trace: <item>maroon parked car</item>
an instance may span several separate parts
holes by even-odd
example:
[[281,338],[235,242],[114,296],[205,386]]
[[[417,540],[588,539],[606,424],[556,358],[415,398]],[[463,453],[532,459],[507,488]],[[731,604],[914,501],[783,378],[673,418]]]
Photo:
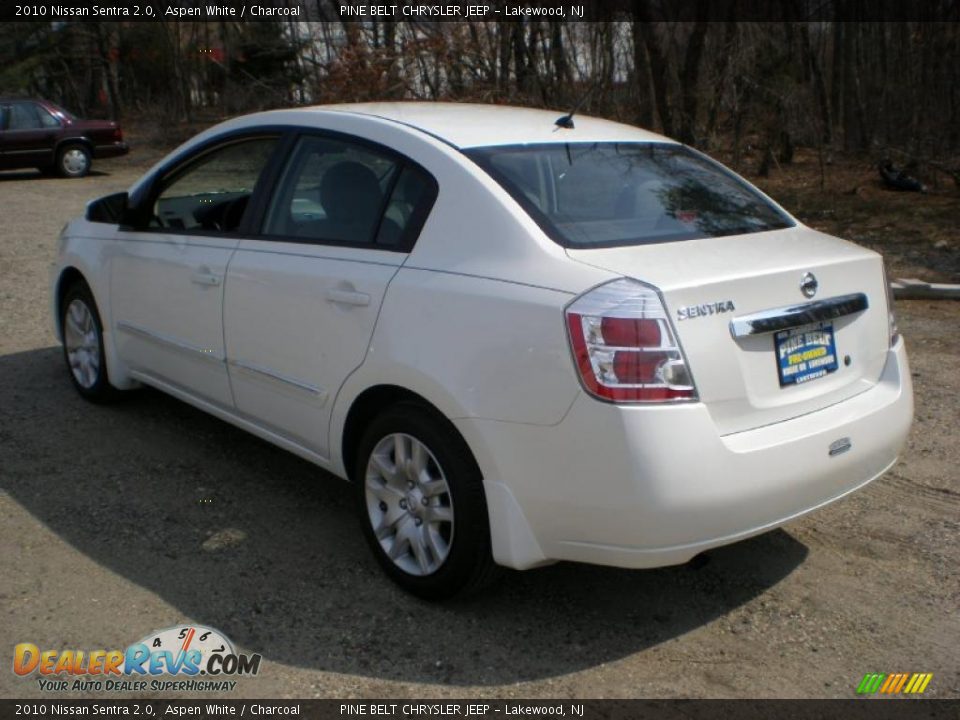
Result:
[[0,98],[0,169],[37,168],[45,172],[54,172],[65,177],[82,177],[89,172],[93,158],[107,158],[125,154],[130,150],[123,140],[122,130],[116,122],[97,120],[81,120],[59,106],[45,100]]

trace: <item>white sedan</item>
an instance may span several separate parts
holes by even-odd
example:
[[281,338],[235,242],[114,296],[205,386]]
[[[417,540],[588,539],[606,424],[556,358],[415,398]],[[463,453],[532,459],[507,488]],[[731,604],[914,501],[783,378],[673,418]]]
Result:
[[179,147],[126,192],[98,200],[64,229],[52,278],[52,309],[73,383],[82,396],[98,403],[141,384],[153,386],[315,463],[354,484],[365,535],[384,570],[408,591],[433,599],[471,591],[489,582],[499,566],[524,569],[562,560],[641,568],[683,563],[702,551],[776,527],[868,484],[893,466],[913,419],[910,373],[878,254],[804,226],[750,184],[691,148],[632,126],[535,110],[458,104],[399,103],[325,106],[254,114],[220,124]]

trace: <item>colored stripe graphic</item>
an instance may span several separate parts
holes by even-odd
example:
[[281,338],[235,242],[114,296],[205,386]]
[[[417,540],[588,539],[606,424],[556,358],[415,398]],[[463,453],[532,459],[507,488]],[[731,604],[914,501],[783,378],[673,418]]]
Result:
[[184,652],[189,649],[189,646],[196,632],[195,628],[191,627],[182,645],[181,652]]
[[867,673],[864,677],[857,689],[857,693],[862,694],[870,694],[875,693],[878,689],[885,676],[884,674],[872,673]]
[[909,677],[909,673],[902,673],[898,682],[897,683],[895,688],[891,692],[899,693],[907,681]]
[[916,694],[923,693],[932,678],[932,674],[928,673],[921,673],[919,674],[915,674],[915,679],[911,679],[911,681],[908,685],[905,691],[912,694]]
[[856,688],[856,694],[872,694],[876,693],[887,694],[920,694],[924,692],[932,679],[932,673],[866,673]]
[[899,679],[899,674],[894,673],[888,676],[886,680],[881,687],[880,690],[881,693],[889,693],[896,684]]

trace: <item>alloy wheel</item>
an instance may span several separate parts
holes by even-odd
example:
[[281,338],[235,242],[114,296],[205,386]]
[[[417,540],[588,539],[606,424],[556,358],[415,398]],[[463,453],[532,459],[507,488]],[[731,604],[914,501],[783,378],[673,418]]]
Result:
[[389,559],[399,568],[410,575],[425,576],[437,572],[449,555],[454,532],[454,510],[449,486],[443,470],[427,446],[412,436],[402,433],[393,433],[381,439],[370,454],[365,475],[365,495],[368,517],[378,542]]
[[64,340],[69,366],[74,378],[80,386],[86,389],[92,388],[99,378],[101,351],[98,333],[92,311],[82,299],[74,298],[68,306],[64,316]]

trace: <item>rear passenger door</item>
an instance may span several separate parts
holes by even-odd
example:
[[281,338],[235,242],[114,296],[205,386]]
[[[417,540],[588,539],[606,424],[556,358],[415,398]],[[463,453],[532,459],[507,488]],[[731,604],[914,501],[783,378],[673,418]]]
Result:
[[242,239],[229,265],[224,297],[224,331],[230,379],[237,410],[271,431],[312,452],[328,458],[328,427],[333,398],[349,374],[363,362],[386,288],[409,252],[436,194],[436,182],[421,168],[384,148],[344,136],[304,134],[296,139],[270,197],[265,197],[260,209],[260,234],[254,239]]

